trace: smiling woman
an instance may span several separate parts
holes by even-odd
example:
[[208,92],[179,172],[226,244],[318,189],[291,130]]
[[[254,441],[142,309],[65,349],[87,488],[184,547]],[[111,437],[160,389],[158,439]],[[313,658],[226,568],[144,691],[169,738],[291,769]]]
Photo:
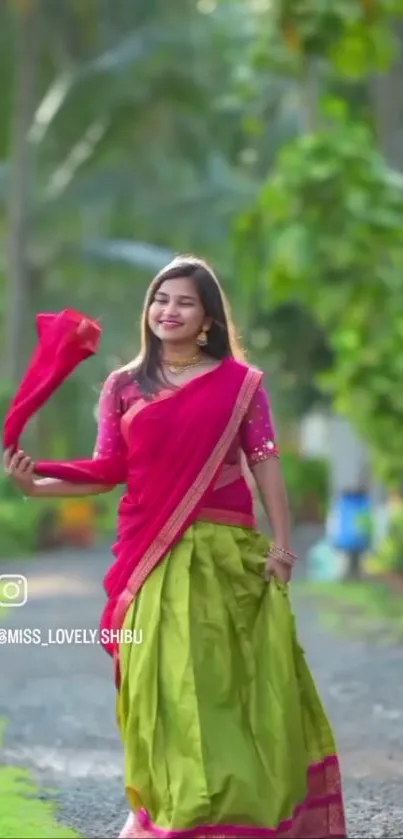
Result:
[[179,278],[164,281],[157,290],[150,306],[148,315],[149,325],[154,334],[162,343],[169,342],[169,349],[162,357],[162,367],[169,372],[177,375],[193,368],[203,369],[212,366],[210,357],[199,349],[195,351],[195,345],[194,336],[197,335],[197,345],[202,348],[208,344],[208,332],[213,322],[211,316],[207,317],[199,296],[195,288],[194,281],[190,278]]
[[[9,467],[18,482],[28,473],[35,492],[59,495],[66,487],[69,495],[103,491],[120,482],[126,486],[119,508],[115,558],[104,579],[107,600],[101,620],[106,651],[114,657],[118,718],[124,749],[126,789],[131,811],[121,837],[247,836],[251,839],[344,838],[346,834],[339,765],[333,734],[298,641],[287,588],[295,558],[292,552],[288,506],[269,395],[262,383],[263,373],[244,361],[221,286],[212,269],[203,260],[186,256],[175,259],[153,279],[145,300],[141,329],[142,345],[138,359],[108,377],[101,394],[98,431],[93,460],[33,463],[20,452]],[[243,473],[244,457],[252,473],[273,533],[272,542],[257,529],[253,495]],[[141,631],[145,642],[138,646],[121,638],[133,638]],[[37,472],[52,479],[44,485],[37,477]]]
[[[176,259],[155,277],[147,293],[141,326],[142,340],[142,350],[140,356],[125,369],[136,369],[136,381],[143,392],[154,393],[161,388],[161,373],[166,383],[179,385],[199,374],[217,366],[219,362],[228,357],[242,361],[244,354],[237,340],[228,302],[214,274],[204,262],[191,257]],[[174,376],[174,380],[168,378],[170,373]]]
[[195,290],[193,280],[185,278],[163,282],[157,291],[149,310],[149,323],[156,335],[163,341],[167,336],[167,332],[173,333],[169,336],[170,341],[187,342],[194,346],[194,333],[202,328],[204,334],[211,325],[211,318],[206,318],[201,302]]

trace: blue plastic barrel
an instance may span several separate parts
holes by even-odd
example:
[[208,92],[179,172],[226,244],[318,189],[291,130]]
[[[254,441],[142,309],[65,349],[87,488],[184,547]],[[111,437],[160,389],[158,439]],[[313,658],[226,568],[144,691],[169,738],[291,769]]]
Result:
[[371,508],[369,495],[362,491],[349,491],[340,494],[336,501],[330,517],[329,540],[332,546],[337,550],[363,552],[368,550],[371,545],[371,537],[370,518]]

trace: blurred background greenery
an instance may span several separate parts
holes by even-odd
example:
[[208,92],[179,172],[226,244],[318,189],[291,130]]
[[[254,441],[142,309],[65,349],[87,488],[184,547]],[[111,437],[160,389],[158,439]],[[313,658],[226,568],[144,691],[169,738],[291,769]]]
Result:
[[[302,455],[297,441],[301,418],[313,410],[334,410],[347,417],[369,448],[375,474],[387,489],[400,495],[403,470],[403,64],[403,0],[153,0],[4,0],[0,8],[0,231],[2,241],[0,312],[3,347],[0,398],[3,416],[35,342],[35,312],[74,306],[101,320],[104,330],[101,352],[65,383],[24,435],[24,445],[34,457],[86,456],[93,449],[98,391],[109,370],[137,354],[139,317],[149,278],[176,252],[195,252],[211,261],[222,279],[251,360],[265,369],[278,425],[293,513],[297,521],[324,522],[328,503],[327,461]],[[24,501],[4,477],[0,483],[0,555],[9,557],[70,540],[90,544],[94,537],[114,536],[116,495],[101,498],[100,504]],[[401,562],[401,527],[395,557]]]

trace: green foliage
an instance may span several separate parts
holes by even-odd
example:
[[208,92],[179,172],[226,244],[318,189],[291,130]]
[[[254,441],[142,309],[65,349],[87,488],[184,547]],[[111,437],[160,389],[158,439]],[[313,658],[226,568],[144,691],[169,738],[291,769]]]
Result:
[[292,451],[285,450],[282,454],[281,462],[288,493],[292,515],[295,522],[302,521],[324,521],[329,500],[328,465],[325,460],[318,458],[305,458]]
[[283,0],[275,6],[276,14],[271,18],[279,45],[290,63],[283,68],[303,76],[312,59],[320,59],[317,73],[322,83],[321,95],[316,97],[316,131],[296,137],[281,149],[275,168],[266,179],[257,202],[243,216],[237,230],[238,250],[252,244],[252,259],[259,260],[258,291],[269,290],[268,299],[275,312],[286,305],[306,308],[326,338],[328,370],[315,367],[317,386],[331,398],[336,409],[348,417],[371,446],[379,473],[389,484],[400,484],[403,472],[403,400],[399,395],[403,369],[403,296],[400,291],[403,262],[403,176],[389,167],[380,151],[370,112],[366,121],[354,111],[348,101],[329,95],[336,79],[365,77],[375,68],[386,70],[394,58],[394,35],[390,26],[391,16],[403,13],[403,3],[372,0],[315,3]]
[[0,557],[8,559],[28,556],[41,547],[45,529],[49,532],[57,512],[57,502],[53,501],[24,498],[6,475],[0,473],[0,529],[1,533],[0,552]]
[[[20,767],[6,765],[2,763],[0,770],[0,787],[2,793],[0,797],[0,835],[15,839],[22,837],[28,839],[80,839],[80,834],[68,826],[61,824],[57,806],[52,797],[53,790],[38,786],[36,780],[29,771]],[[4,747],[1,736],[0,747]],[[5,721],[1,720],[1,730]]]
[[[92,0],[88,3],[44,0],[36,6],[40,19],[36,67],[17,66],[24,16],[18,4],[4,4],[0,10],[2,90],[0,130],[0,230],[4,254],[10,253],[5,236],[23,237],[14,248],[29,268],[29,299],[21,280],[20,266],[1,265],[0,327],[7,337],[5,350],[15,382],[1,403],[5,410],[23,367],[12,348],[21,347],[27,320],[33,325],[35,312],[73,306],[100,318],[104,329],[100,355],[81,367],[41,412],[40,428],[26,432],[32,456],[77,456],[91,453],[95,431],[93,409],[101,383],[111,368],[137,355],[137,327],[146,287],[152,275],[177,251],[200,251],[229,276],[229,292],[237,290],[228,269],[228,237],[233,217],[256,193],[258,181],[244,154],[251,144],[249,126],[264,101],[255,95],[256,83],[246,48],[254,36],[244,27],[251,14],[241,6],[230,14],[203,14],[192,0],[175,0],[169,5],[123,0]],[[19,94],[18,85],[26,85],[36,69],[37,81],[28,110],[33,114],[20,161],[11,128],[28,120],[20,110],[27,98]],[[30,214],[26,224],[14,224],[28,206]],[[244,47],[243,80],[238,72],[239,56]],[[17,186],[19,210],[9,215],[9,199],[15,206]],[[6,269],[8,282],[16,294],[6,296]],[[250,101],[244,109],[246,87]],[[13,179],[11,171],[23,173]]]
[[[304,72],[309,61],[328,59],[338,73],[348,78],[357,79],[369,74],[375,69],[384,70],[389,64],[391,54],[398,48],[390,23],[390,18],[403,10],[402,0],[319,0],[278,0],[266,11],[265,16],[269,31],[269,49],[267,49],[267,36],[262,34],[257,53],[259,64],[268,65],[291,74],[300,75]],[[263,45],[266,39],[266,51]]]
[[[321,387],[334,398],[336,408],[349,417],[372,446],[381,472],[389,481],[398,480],[403,473],[403,399],[400,385],[403,374],[403,296],[401,292],[401,279],[403,271],[403,177],[389,169],[374,144],[371,129],[366,125],[340,119],[328,130],[300,137],[281,151],[276,171],[263,186],[259,202],[260,226],[267,245],[266,279],[270,292],[270,300],[278,305],[290,300],[306,307],[313,315],[327,336],[335,363],[320,380]],[[255,225],[256,211],[255,206],[249,216],[244,219],[242,235],[247,236],[251,224]]]
[[[18,7],[7,4],[0,9],[1,63],[4,92],[1,98],[0,225],[4,254],[9,253],[5,236],[11,234],[18,212],[7,218],[9,197],[15,201],[17,182],[20,190],[19,207],[30,209],[30,218],[14,232],[17,237],[29,230],[28,241],[20,241],[15,253],[23,254],[30,270],[28,317],[39,309],[59,309],[70,304],[101,318],[105,332],[99,356],[76,372],[83,389],[98,386],[114,364],[137,354],[137,325],[147,282],[175,251],[196,251],[211,259],[228,279],[228,289],[237,311],[238,288],[228,269],[230,253],[229,234],[234,216],[257,194],[259,174],[253,160],[257,147],[268,163],[282,136],[282,121],[253,137],[250,125],[263,126],[260,117],[270,103],[270,117],[280,111],[284,90],[270,81],[262,83],[251,65],[251,48],[254,36],[251,8],[231,4],[206,14],[191,0],[175,0],[169,5],[123,0],[92,0],[84,6],[79,2],[42,0],[39,43],[37,53],[37,84],[29,110],[33,112],[23,157],[30,164],[28,172],[15,158],[17,147],[10,130],[23,119],[18,109],[26,97],[18,95],[17,55],[20,34]],[[8,358],[14,360],[7,325],[12,324],[13,333],[26,334],[20,306],[4,296],[0,295],[1,325],[8,338]],[[80,396],[74,423],[63,423],[67,432],[83,423],[89,402]],[[68,454],[77,453],[76,434],[71,433]],[[59,403],[72,413],[66,387]],[[6,276],[17,286],[18,266]],[[24,64],[25,83],[34,71]],[[11,178],[12,165],[24,177]],[[48,427],[56,428],[54,414]]]
[[399,502],[391,511],[390,522],[387,536],[377,550],[376,559],[382,569],[387,572],[395,572],[403,574],[403,502]]
[[37,549],[37,533],[40,514],[38,509],[35,505],[31,506],[23,499],[17,500],[0,500],[0,526],[2,534],[0,553],[1,557],[6,559],[30,555]]
[[118,487],[110,492],[101,496],[97,500],[97,509],[96,524],[99,537],[103,540],[110,541],[115,539],[117,523],[117,511],[119,502],[122,495],[122,487]]

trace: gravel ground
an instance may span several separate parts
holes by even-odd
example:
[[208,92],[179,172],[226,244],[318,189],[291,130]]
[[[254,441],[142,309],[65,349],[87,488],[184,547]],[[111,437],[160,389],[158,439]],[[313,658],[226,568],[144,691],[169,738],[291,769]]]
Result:
[[[1,757],[2,762],[24,766],[33,770],[39,783],[55,790],[44,794],[60,801],[60,819],[88,837],[116,837],[126,817],[127,807],[122,787],[122,757],[115,719],[115,699],[111,664],[101,647],[94,645],[30,646],[2,644],[0,648],[0,716],[8,720]],[[310,604],[299,597],[294,598],[301,639],[335,730],[341,753],[350,837],[403,837],[403,649],[374,645],[368,641],[351,641],[336,637],[324,629]],[[46,556],[0,569],[3,574],[21,572],[28,577],[29,600],[22,608],[9,610],[6,622],[0,614],[0,626],[40,628],[45,642],[49,631],[58,627],[97,629],[103,598],[101,580],[111,557],[106,551],[95,553],[70,553]]]

